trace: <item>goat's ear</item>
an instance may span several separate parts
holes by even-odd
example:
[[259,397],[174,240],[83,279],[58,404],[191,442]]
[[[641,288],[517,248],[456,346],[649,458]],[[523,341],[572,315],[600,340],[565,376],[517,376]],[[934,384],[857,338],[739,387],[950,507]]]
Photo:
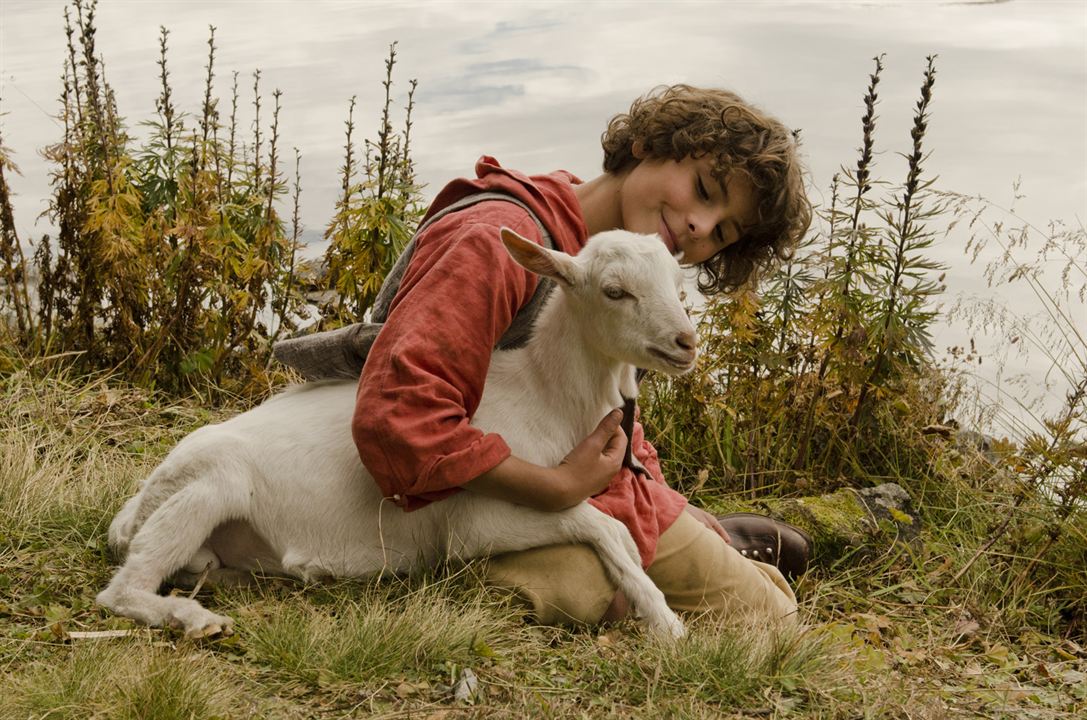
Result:
[[501,227],[500,234],[503,243],[510,254],[521,266],[534,273],[569,285],[573,284],[575,275],[575,267],[571,257],[561,252],[546,249],[536,243],[521,236],[507,227]]

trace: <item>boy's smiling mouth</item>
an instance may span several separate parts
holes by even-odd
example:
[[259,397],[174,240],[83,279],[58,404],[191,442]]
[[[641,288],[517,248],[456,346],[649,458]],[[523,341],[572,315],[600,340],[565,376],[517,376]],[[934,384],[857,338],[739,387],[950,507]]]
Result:
[[660,234],[666,245],[673,256],[678,255],[680,251],[675,237],[662,214],[660,220],[659,226]]

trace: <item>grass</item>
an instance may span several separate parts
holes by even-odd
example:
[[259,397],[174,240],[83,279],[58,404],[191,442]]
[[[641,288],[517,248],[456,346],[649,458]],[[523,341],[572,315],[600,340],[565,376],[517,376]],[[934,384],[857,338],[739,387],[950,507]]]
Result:
[[[1057,621],[1021,612],[1032,600],[1014,592],[996,604],[993,598],[1017,585],[999,578],[1000,558],[983,557],[955,586],[945,580],[978,545],[964,522],[930,525],[922,549],[899,546],[859,566],[818,567],[798,585],[807,629],[784,635],[695,619],[688,640],[672,647],[659,645],[632,626],[576,631],[526,625],[509,599],[481,585],[477,566],[393,582],[342,581],[315,585],[268,579],[249,589],[203,591],[201,601],[237,619],[237,634],[194,644],[169,631],[139,628],[94,606],[93,597],[109,577],[113,561],[105,547],[105,526],[120,504],[179,437],[218,416],[185,402],[169,402],[99,377],[82,379],[15,372],[0,377],[0,534],[0,695],[0,718],[423,717],[803,717],[1073,717],[1087,708],[1087,653],[1080,645],[1047,633]],[[478,690],[466,700],[455,700],[452,691],[469,668],[478,679]],[[121,637],[85,639],[79,631],[126,630]],[[938,518],[966,511],[950,507],[927,510]]]
[[323,602],[315,602],[308,592],[277,602],[260,595],[257,602],[258,614],[250,615],[254,604],[243,597],[236,600],[244,609],[248,621],[244,636],[249,648],[268,660],[269,666],[280,676],[308,682],[380,682],[383,678],[423,673],[446,662],[464,666],[489,647],[484,639],[499,637],[504,631],[500,613],[496,613],[481,595],[461,599],[443,589],[449,582],[410,587],[384,586],[362,588],[356,583],[347,583],[342,589],[328,588]]
[[234,708],[244,707],[239,701],[248,693],[238,693],[238,674],[213,659],[208,652],[197,652],[181,660],[170,648],[146,639],[142,642],[113,645],[98,643],[75,647],[54,660],[34,662],[7,683],[9,703],[0,713],[5,718],[43,717],[61,719],[107,718],[173,720],[224,717]]

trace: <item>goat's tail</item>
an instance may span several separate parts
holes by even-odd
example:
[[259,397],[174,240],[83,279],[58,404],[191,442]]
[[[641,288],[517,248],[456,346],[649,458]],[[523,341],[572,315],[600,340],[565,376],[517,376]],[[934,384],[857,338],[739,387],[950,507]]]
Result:
[[111,522],[108,532],[108,544],[110,548],[119,558],[123,558],[127,553],[131,540],[138,530],[139,507],[143,496],[142,490],[127,501]]

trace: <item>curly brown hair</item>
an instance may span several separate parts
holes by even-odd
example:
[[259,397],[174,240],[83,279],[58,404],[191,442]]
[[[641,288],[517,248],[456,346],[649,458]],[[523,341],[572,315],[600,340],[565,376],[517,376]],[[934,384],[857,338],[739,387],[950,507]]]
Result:
[[796,149],[796,137],[781,122],[755,108],[733,93],[725,90],[696,88],[683,84],[659,87],[634,102],[628,112],[613,117],[602,137],[605,172],[616,174],[627,171],[640,161],[633,153],[636,142],[649,157],[681,160],[688,156],[713,158],[713,175],[723,185],[731,172],[741,171],[750,177],[758,198],[758,223],[741,238],[699,265],[699,289],[706,294],[732,291],[757,280],[759,273],[778,261],[786,260],[811,223],[812,210],[804,188],[803,171]]

